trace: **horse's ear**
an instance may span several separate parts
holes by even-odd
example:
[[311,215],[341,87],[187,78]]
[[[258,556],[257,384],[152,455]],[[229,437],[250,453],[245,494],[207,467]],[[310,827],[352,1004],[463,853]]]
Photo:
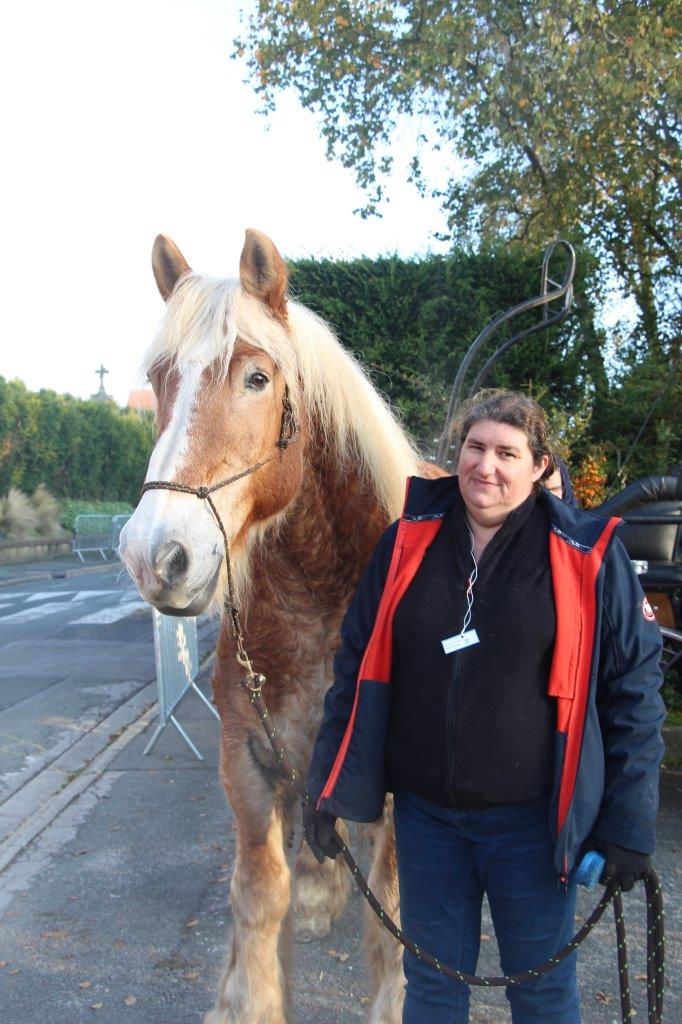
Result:
[[253,229],[246,229],[245,241],[240,260],[240,279],[243,289],[266,304],[278,319],[285,320],[287,315],[286,304],[287,272],[285,263],[273,242],[264,234]]
[[191,270],[183,255],[173,241],[165,235],[159,234],[155,240],[152,252],[152,266],[155,279],[160,293],[164,301],[168,300],[179,278]]

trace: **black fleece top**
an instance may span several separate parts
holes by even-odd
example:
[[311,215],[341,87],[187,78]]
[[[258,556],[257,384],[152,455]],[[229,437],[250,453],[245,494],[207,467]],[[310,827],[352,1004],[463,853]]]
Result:
[[552,785],[555,718],[555,701],[546,695],[556,626],[549,552],[549,525],[546,513],[533,495],[515,509],[488,543],[479,561],[470,627],[477,630],[480,643],[446,655],[440,641],[460,633],[466,608],[466,583],[472,569],[471,540],[465,520],[463,500],[459,494],[399,606],[395,614],[391,709],[386,748],[388,789],[407,788],[429,800],[447,807],[480,808],[528,801],[549,793]]

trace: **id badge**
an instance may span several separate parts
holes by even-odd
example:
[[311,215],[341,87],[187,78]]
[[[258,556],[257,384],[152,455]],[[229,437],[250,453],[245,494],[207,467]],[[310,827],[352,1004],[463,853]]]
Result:
[[476,644],[480,642],[477,633],[475,629],[471,629],[461,634],[456,635],[441,641],[444,652],[448,654],[458,651]]

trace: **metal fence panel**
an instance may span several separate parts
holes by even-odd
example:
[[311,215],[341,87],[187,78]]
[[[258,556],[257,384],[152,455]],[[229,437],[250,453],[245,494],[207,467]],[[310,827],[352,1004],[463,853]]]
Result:
[[98,551],[106,562],[106,551],[110,550],[111,534],[111,515],[99,515],[81,514],[76,517],[74,525],[74,536],[72,544],[72,551],[77,554],[83,562],[83,552],[90,551]]
[[118,552],[121,531],[131,517],[131,514],[123,514],[119,515],[115,515],[111,517],[110,537],[110,548],[116,555]]
[[219,714],[196,685],[195,680],[199,666],[196,618],[167,616],[152,608],[157,685],[160,719],[158,727],[144,751],[145,755],[150,752],[166,725],[171,722],[198,759],[204,759],[175,716],[176,709],[188,692],[193,689],[217,720]]

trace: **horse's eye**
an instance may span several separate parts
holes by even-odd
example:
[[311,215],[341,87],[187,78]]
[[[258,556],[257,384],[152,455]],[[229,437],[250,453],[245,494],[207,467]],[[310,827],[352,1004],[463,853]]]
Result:
[[268,383],[268,377],[263,373],[259,371],[255,371],[247,376],[246,381],[246,386],[252,389],[259,391],[263,390]]

